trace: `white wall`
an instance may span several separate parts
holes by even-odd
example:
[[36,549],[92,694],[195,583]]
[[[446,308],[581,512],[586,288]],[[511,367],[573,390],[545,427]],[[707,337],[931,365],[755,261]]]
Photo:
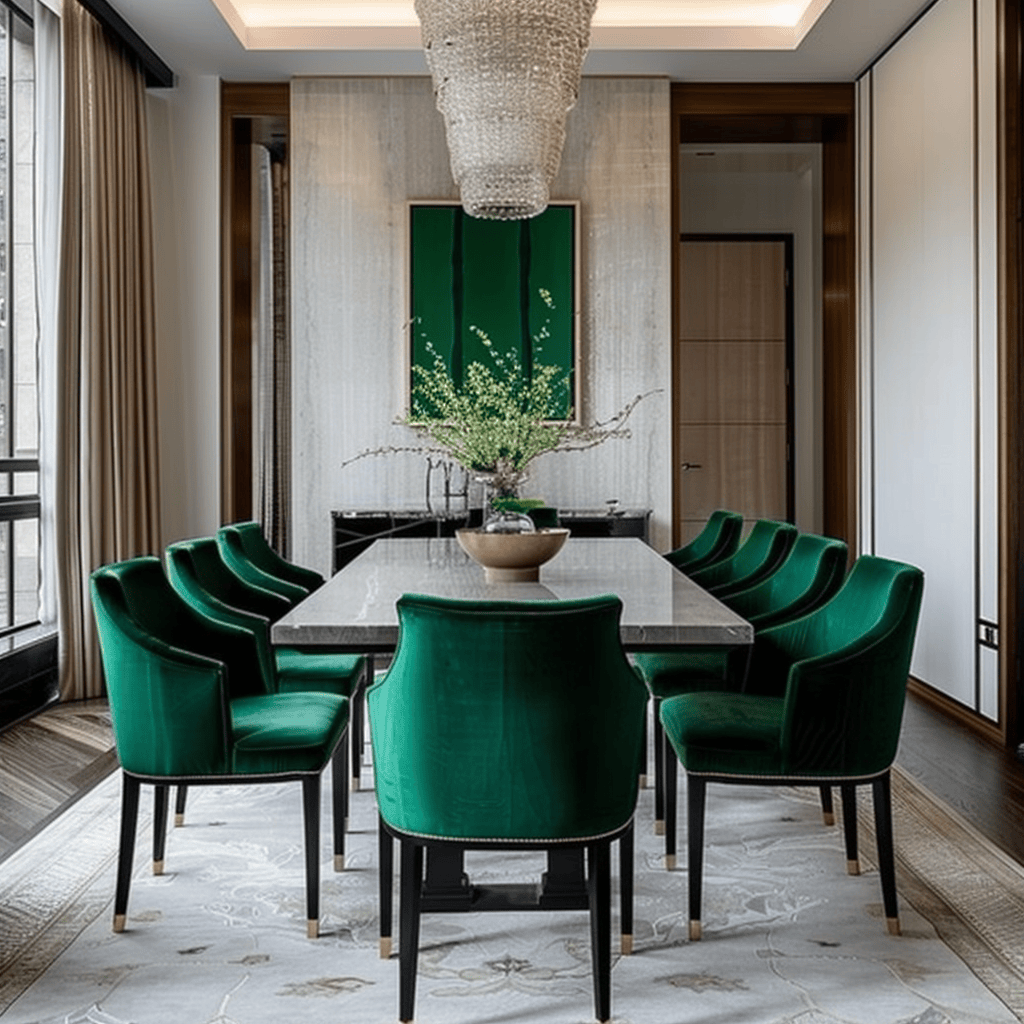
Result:
[[821,146],[816,144],[750,145],[682,146],[680,166],[680,225],[682,233],[792,233],[794,242],[794,353],[795,523],[802,531],[821,532],[823,520],[822,465],[822,321],[820,300],[822,281],[821,246]]
[[[427,78],[297,79],[292,84],[291,161],[293,213],[292,311],[293,337],[293,558],[325,571],[329,570],[331,509],[424,507],[425,460],[420,455],[396,455],[367,459],[342,468],[340,463],[365,449],[416,442],[409,430],[394,423],[404,412],[404,329],[408,199],[455,199],[442,124]],[[606,419],[639,393],[664,388],[640,406],[631,420],[632,435],[584,453],[543,455],[531,470],[528,491],[562,507],[602,507],[606,499],[653,509],[652,542],[662,549],[669,547],[671,506],[670,424],[670,129],[668,81],[656,79],[584,79],[579,104],[569,115],[567,142],[551,198],[581,201],[581,267],[582,415],[587,419]]]
[[219,165],[220,143],[219,110],[220,80],[215,76],[180,76],[174,90],[150,90],[148,100],[156,266],[156,298],[161,508],[164,542],[212,532],[219,526],[220,460],[220,254]]
[[863,226],[868,232],[862,260],[862,338],[865,428],[861,452],[865,550],[918,564],[925,570],[925,595],[913,668],[914,675],[961,703],[995,719],[998,693],[996,654],[977,644],[979,617],[998,622],[997,483],[997,384],[995,16],[995,0],[942,0],[860,82]]

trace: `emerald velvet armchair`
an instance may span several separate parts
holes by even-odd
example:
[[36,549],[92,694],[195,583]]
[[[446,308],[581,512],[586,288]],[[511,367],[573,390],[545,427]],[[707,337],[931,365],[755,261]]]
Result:
[[798,530],[791,524],[769,520],[757,520],[746,539],[732,556],[696,571],[687,571],[687,575],[704,589],[721,599],[731,594],[751,588],[769,576],[782,562],[795,542]]
[[[264,567],[269,561],[266,552],[278,557],[263,539],[262,532],[257,523],[251,523],[245,528],[233,525],[222,527],[218,532],[216,540],[225,563],[247,585],[275,593],[287,600],[289,607],[293,606],[304,598],[314,589],[311,578],[308,582],[299,582],[295,571],[303,567],[294,566],[283,575],[280,565],[292,565],[279,558],[274,570]],[[324,582],[318,574],[314,574],[318,581],[317,586]],[[312,571],[302,570],[303,574]]]
[[744,520],[740,514],[726,510],[717,510],[712,513],[700,534],[686,545],[667,553],[664,557],[683,572],[690,574],[729,557],[738,549]]
[[[543,892],[507,899],[482,887],[466,889],[466,901],[450,909],[586,909],[590,910],[596,1015],[600,1022],[610,1018],[610,842],[632,837],[646,692],[622,651],[619,635],[620,601],[614,596],[566,602],[465,602],[405,594],[398,602],[400,639],[390,671],[367,692],[382,838],[397,837],[401,847],[400,1021],[412,1020],[421,901],[431,910],[447,909],[426,901],[434,860],[471,847],[548,848],[550,877],[552,856],[579,856],[582,902],[561,902]],[[621,880],[631,899],[632,846],[620,846]],[[588,867],[585,887],[582,876],[582,852],[586,849]],[[424,849],[427,857],[427,886],[423,885]]]
[[[230,571],[214,538],[198,538],[169,545],[166,552],[167,574],[174,589],[195,611],[216,621],[245,628],[253,634],[264,673],[276,692],[322,691],[339,694],[351,700],[350,736],[352,780],[359,779],[362,740],[362,697],[371,669],[369,658],[353,654],[312,652],[271,645],[269,632],[270,618],[266,612],[280,612],[284,598],[242,581]],[[185,791],[179,787],[175,824],[180,824],[184,813]]]
[[[729,608],[749,621],[757,632],[800,617],[828,601],[839,589],[845,577],[848,553],[846,544],[836,539],[801,533],[782,564],[759,584],[721,599]],[[655,832],[664,832],[664,756],[675,756],[666,748],[658,714],[662,699],[682,693],[706,690],[741,690],[751,648],[738,648],[733,650],[633,655],[634,663],[643,675],[654,702]],[[671,868],[675,860],[675,836],[671,831],[666,834],[666,865]],[[822,796],[830,808],[831,792],[826,789]]]
[[[899,934],[891,813],[890,769],[897,749],[907,682],[923,590],[923,574],[915,567],[881,558],[861,556],[836,596],[811,614],[764,631],[756,637],[745,692],[695,692],[664,699],[659,713],[665,734],[687,775],[689,917],[691,938],[699,938],[705,804],[708,783],[841,786],[848,871],[858,872],[855,787],[871,784],[884,908],[889,932]],[[666,757],[666,832],[675,830],[676,758]]]
[[[318,934],[320,787],[321,774],[344,739],[348,721],[348,700],[335,694],[312,692],[274,693],[265,675],[251,632],[198,615],[170,586],[156,557],[144,557],[100,568],[92,574],[90,584],[118,757],[123,771],[121,823],[114,911],[114,931],[125,927],[141,783],[154,785],[154,874],[163,872],[168,787],[176,783],[221,785],[295,781],[302,782],[305,834],[307,935]],[[341,827],[347,795],[341,771],[335,779],[333,802],[335,855],[343,854],[344,834]]]

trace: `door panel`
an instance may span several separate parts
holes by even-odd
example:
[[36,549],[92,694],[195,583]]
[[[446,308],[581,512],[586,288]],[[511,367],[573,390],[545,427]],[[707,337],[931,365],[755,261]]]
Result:
[[770,239],[730,238],[684,239],[681,244],[681,335],[676,345],[675,374],[677,420],[675,429],[678,481],[676,523],[677,542],[682,545],[698,533],[713,510],[724,507],[740,512],[748,523],[759,518],[790,519],[792,514],[790,363],[792,358],[791,243],[784,236]]

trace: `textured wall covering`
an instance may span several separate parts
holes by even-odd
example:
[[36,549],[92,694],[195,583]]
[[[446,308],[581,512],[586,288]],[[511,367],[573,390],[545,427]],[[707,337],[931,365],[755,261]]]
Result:
[[[423,507],[427,464],[416,454],[369,458],[343,468],[341,462],[364,449],[413,442],[411,431],[394,423],[405,411],[406,203],[412,199],[455,199],[441,119],[427,78],[295,79],[292,91],[294,539],[294,557],[325,572],[330,562],[330,510],[345,508]],[[654,509],[652,541],[659,549],[668,547],[671,509],[670,423],[670,123],[667,79],[584,79],[579,103],[569,116],[567,141],[552,198],[581,202],[581,266],[582,412],[585,418],[606,419],[640,391],[665,388],[640,406],[631,421],[632,436],[583,453],[544,456],[534,465],[527,491],[564,507],[598,507],[608,500]]]

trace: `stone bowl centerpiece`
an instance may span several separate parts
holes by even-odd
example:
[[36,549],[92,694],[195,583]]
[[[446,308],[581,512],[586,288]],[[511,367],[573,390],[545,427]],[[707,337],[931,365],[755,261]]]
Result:
[[526,582],[538,580],[540,566],[552,559],[562,548],[571,531],[565,528],[551,528],[519,533],[487,532],[480,529],[459,529],[455,533],[461,548],[484,568],[488,582]]

